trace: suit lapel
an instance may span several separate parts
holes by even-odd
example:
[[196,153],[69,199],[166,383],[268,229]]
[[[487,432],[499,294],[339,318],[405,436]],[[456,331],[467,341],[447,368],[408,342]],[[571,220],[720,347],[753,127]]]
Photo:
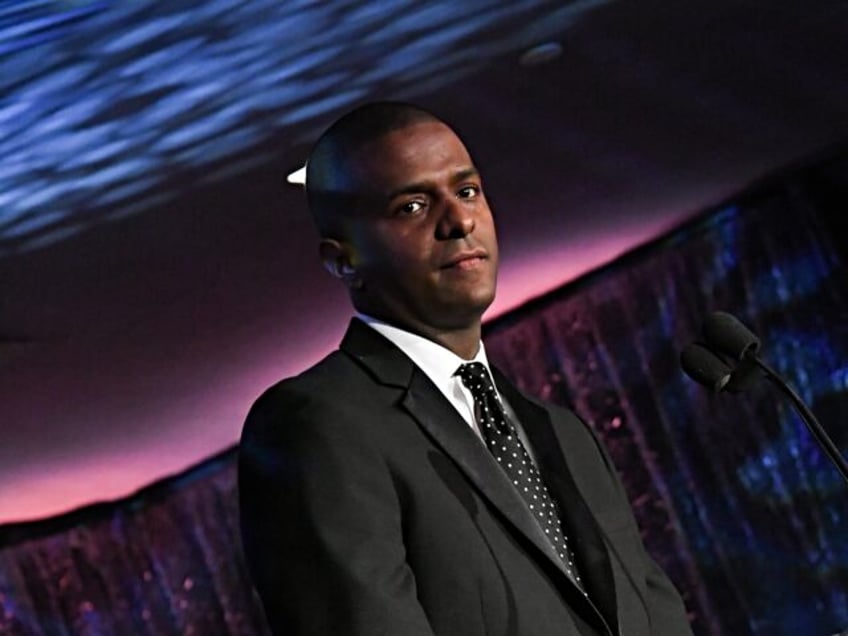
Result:
[[558,569],[567,577],[559,558],[524,501],[473,431],[423,372],[418,369],[406,355],[381,335],[355,318],[351,324],[340,347],[365,366],[380,383],[406,389],[400,404],[458,466],[470,481],[498,511]]
[[565,572],[554,550],[523,499],[476,435],[448,401],[443,397],[422,372],[416,372],[403,401],[404,406],[419,424],[456,463],[474,485],[491,503],[498,510],[558,568]]
[[587,601],[573,584],[555,551],[524,501],[473,431],[429,379],[399,348],[357,319],[353,319],[341,344],[341,349],[360,362],[379,383],[405,390],[400,404],[458,466],[470,481],[516,530],[536,547],[541,555],[560,572],[573,592],[574,603],[587,613],[615,627],[616,619],[614,586],[607,553],[597,526],[576,486],[564,461],[546,411],[520,395],[501,374],[494,370],[496,384],[515,411],[530,440],[541,466],[542,473],[557,498],[567,510],[569,536],[587,537],[575,545],[592,595],[597,604]]
[[565,529],[578,559],[578,564],[592,603],[604,618],[613,631],[617,633],[616,593],[609,554],[603,540],[603,533],[585,501],[576,484],[547,410],[524,397],[497,369],[493,369],[496,385],[515,412],[532,446],[546,484],[563,507]]

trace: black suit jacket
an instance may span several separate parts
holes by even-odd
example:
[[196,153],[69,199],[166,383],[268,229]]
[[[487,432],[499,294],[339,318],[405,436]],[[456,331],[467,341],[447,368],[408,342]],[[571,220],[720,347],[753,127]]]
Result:
[[354,319],[339,350],[299,376],[282,381],[264,393],[251,408],[243,433],[239,466],[241,524],[246,557],[270,624],[277,634],[380,636],[559,636],[604,634],[677,636],[690,633],[679,594],[646,553],[623,490],[608,457],[586,425],[571,412],[523,395],[495,370],[497,387],[514,409],[532,445],[546,483],[565,511],[567,529],[591,600],[587,600],[572,583],[523,500],[469,426],[419,368],[395,346],[371,328]]

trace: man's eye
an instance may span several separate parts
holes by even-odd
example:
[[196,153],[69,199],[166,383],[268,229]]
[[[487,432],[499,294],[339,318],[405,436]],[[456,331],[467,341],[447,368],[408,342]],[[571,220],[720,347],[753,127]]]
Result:
[[480,192],[480,188],[477,186],[468,185],[461,188],[458,192],[459,198],[466,199],[470,199],[478,196]]
[[398,214],[405,215],[415,214],[421,210],[424,206],[421,201],[410,201],[398,207]]

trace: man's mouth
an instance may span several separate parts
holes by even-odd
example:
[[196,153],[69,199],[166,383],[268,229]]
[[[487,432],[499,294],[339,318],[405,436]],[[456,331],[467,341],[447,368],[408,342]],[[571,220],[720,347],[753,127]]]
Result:
[[452,268],[464,270],[474,269],[484,261],[488,259],[488,255],[485,250],[480,249],[476,249],[459,253],[450,259],[442,268],[447,269]]

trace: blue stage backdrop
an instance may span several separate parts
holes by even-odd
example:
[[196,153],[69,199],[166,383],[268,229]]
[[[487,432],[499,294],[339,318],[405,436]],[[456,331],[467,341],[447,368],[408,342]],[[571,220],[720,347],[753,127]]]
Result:
[[[490,324],[485,333],[490,356],[527,391],[574,408],[597,429],[619,466],[650,550],[684,592],[697,635],[826,636],[848,627],[848,490],[787,404],[764,381],[742,396],[711,395],[680,372],[677,352],[696,336],[702,318],[717,308],[736,314],[764,339],[763,356],[789,379],[844,450],[848,440],[848,277],[836,235],[821,211],[848,192],[845,153],[841,158],[764,184],[705,215],[700,220]],[[251,592],[239,545],[233,448],[179,477],[158,483],[130,498],[43,521],[0,527],[0,633],[19,636],[82,634],[266,634],[260,608]]]

